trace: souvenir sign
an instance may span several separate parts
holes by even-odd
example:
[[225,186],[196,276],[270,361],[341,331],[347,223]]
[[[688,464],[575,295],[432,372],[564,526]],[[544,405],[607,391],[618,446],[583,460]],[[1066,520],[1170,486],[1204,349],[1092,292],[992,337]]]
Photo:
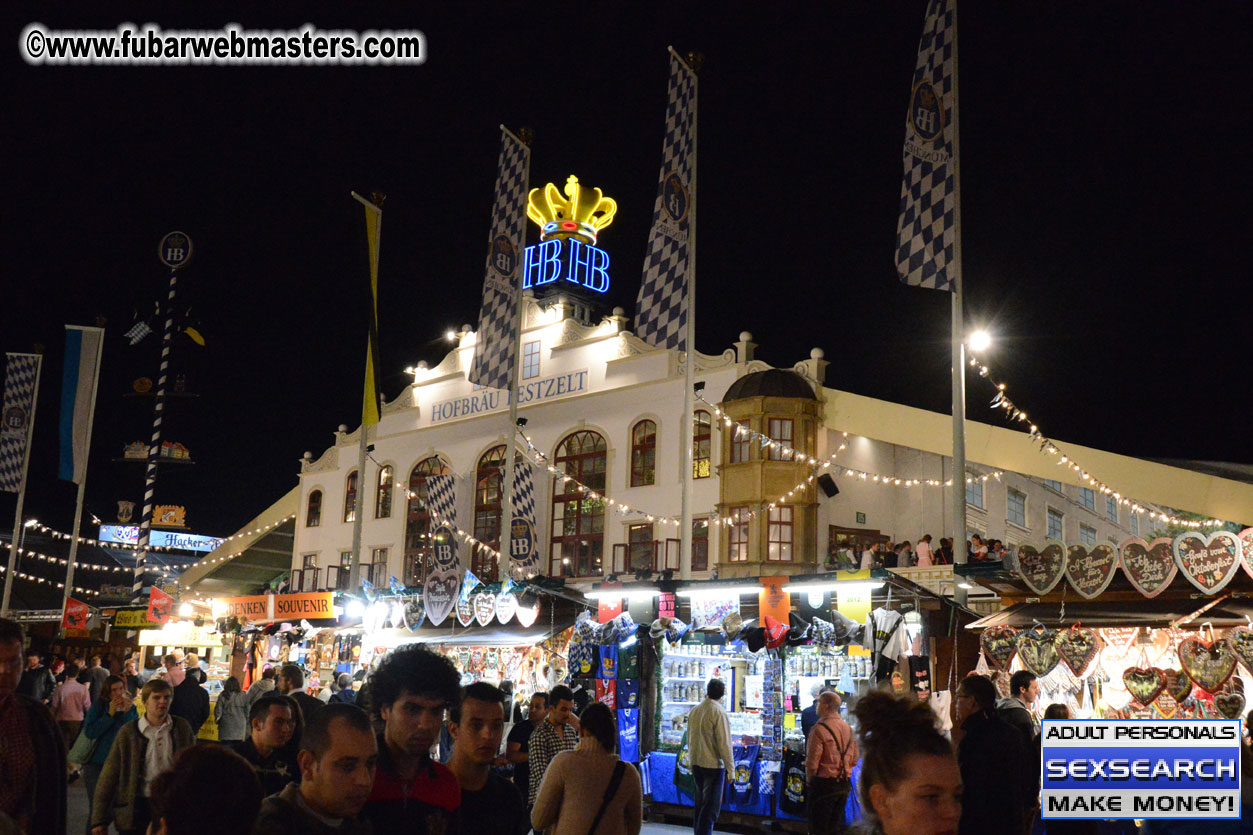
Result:
[[1184,670],[1196,685],[1208,693],[1215,693],[1232,674],[1236,664],[1236,657],[1226,640],[1217,640],[1211,643],[1206,643],[1195,637],[1181,641],[1178,648],[1178,655]]
[[1246,626],[1238,626],[1230,630],[1226,637],[1226,641],[1238,659],[1248,670],[1253,671],[1253,629]]
[[1215,697],[1214,702],[1215,706],[1220,714],[1228,719],[1239,719],[1243,717],[1245,702],[1244,696],[1238,693],[1224,693]]
[[1059,633],[1055,642],[1059,656],[1077,677],[1085,671],[1097,654],[1097,636],[1094,630],[1075,626]]
[[494,618],[496,614],[495,607],[495,596],[488,593],[480,593],[474,596],[473,602],[474,616],[480,626],[487,626]]
[[1153,598],[1170,585],[1178,570],[1174,557],[1171,538],[1163,537],[1155,539],[1150,543],[1140,538],[1133,538],[1126,541],[1120,546],[1120,563],[1123,573],[1135,589],[1147,598]]
[[985,629],[980,638],[981,645],[990,666],[996,669],[1007,669],[1011,660],[1017,651],[1017,630],[1008,626],[996,626]]
[[1134,667],[1126,669],[1121,677],[1128,691],[1138,704],[1148,707],[1167,687],[1167,677],[1165,671],[1155,667]]
[[1026,585],[1036,594],[1042,596],[1052,591],[1063,576],[1065,565],[1065,547],[1059,542],[1049,540],[1042,551],[1030,545],[1023,545],[1018,549],[1019,574]]
[[439,626],[453,610],[458,598],[459,580],[456,571],[430,571],[424,586],[423,601],[428,619],[433,626]]
[[506,592],[501,592],[495,596],[495,610],[497,618],[501,624],[507,624],[513,617],[517,608],[516,599],[512,593]]
[[1184,670],[1165,669],[1167,680],[1166,691],[1175,702],[1182,702],[1190,696],[1193,684],[1191,679]]
[[1253,527],[1249,527],[1241,531],[1237,538],[1240,540],[1243,557],[1242,563],[1245,570],[1250,576],[1253,576]]
[[1107,588],[1113,577],[1118,563],[1118,553],[1109,545],[1102,544],[1090,548],[1081,544],[1068,546],[1066,559],[1065,572],[1071,587],[1082,597],[1089,599],[1095,598]]
[[1057,630],[1036,628],[1019,633],[1017,641],[1018,656],[1024,667],[1039,677],[1045,676],[1056,667],[1060,659],[1056,646]]
[[1225,587],[1241,564],[1241,544],[1236,535],[1226,531],[1216,531],[1207,536],[1196,532],[1183,533],[1173,540],[1174,557],[1179,568],[1192,584],[1203,593],[1212,593]]
[[518,604],[516,611],[516,617],[519,624],[526,628],[530,628],[535,622],[538,616],[540,605],[537,598],[530,608]]
[[475,619],[474,605],[472,600],[466,600],[458,599],[456,606],[456,617],[458,622],[464,627],[468,627],[474,623]]
[[426,616],[424,603],[421,598],[415,596],[407,600],[404,605],[404,625],[411,631],[416,631],[422,624]]

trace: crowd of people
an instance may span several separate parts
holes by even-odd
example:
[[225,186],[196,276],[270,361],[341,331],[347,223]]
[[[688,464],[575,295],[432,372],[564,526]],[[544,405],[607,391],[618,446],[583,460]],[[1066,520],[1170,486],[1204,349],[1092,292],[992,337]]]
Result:
[[[938,544],[934,544],[931,534],[925,534],[916,544],[911,542],[876,541],[864,548],[855,564],[837,565],[842,568],[858,568],[864,570],[886,568],[927,567],[952,564],[954,559],[952,538],[941,538]],[[967,543],[968,561],[975,562],[1004,561],[1009,555],[1009,551],[1001,540],[984,538],[975,533]],[[850,554],[847,561],[851,563],[852,559]]]

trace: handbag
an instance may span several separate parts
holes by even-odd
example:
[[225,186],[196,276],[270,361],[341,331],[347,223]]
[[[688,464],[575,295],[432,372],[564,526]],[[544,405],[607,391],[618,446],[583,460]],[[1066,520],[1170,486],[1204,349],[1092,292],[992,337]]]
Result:
[[77,736],[67,755],[68,762],[77,765],[83,765],[89,762],[96,750],[99,740],[87,736],[84,728]]
[[594,835],[605,812],[621,783],[625,771],[626,765],[621,759],[616,764],[601,804],[591,825],[587,835]]

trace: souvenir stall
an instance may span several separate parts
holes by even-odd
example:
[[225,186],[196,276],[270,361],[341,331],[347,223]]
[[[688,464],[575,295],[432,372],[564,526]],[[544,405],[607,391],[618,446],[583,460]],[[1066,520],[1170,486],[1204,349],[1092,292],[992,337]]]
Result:
[[1173,539],[1129,540],[1121,545],[1067,546],[1051,541],[1038,550],[1026,545],[1019,551],[1016,565],[966,569],[972,578],[1018,603],[969,625],[980,636],[981,654],[976,670],[991,675],[1002,695],[1008,695],[1008,677],[1021,668],[1038,675],[1042,694],[1034,708],[1039,716],[1049,704],[1066,704],[1073,718],[1241,718],[1253,693],[1253,570],[1248,549],[1253,529],[1242,532],[1185,533]]

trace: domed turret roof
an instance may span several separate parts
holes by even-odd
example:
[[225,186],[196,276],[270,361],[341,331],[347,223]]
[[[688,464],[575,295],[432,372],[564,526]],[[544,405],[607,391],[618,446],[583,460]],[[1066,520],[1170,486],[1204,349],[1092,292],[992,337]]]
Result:
[[722,402],[739,400],[758,396],[799,398],[812,400],[816,399],[813,389],[805,379],[795,372],[777,369],[771,369],[748,374],[735,381],[728,389]]

